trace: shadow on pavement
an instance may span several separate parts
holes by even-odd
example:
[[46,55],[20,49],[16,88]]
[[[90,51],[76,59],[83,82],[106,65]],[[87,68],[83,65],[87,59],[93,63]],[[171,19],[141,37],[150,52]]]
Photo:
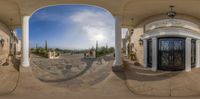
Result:
[[87,65],[84,69],[77,74],[70,77],[65,78],[63,79],[51,80],[39,78],[38,79],[44,82],[59,82],[71,80],[81,76],[87,72],[87,70],[89,70],[92,66],[92,65],[95,60],[96,59],[89,59],[89,60],[85,58],[81,58],[81,61],[85,62]]
[[[108,62],[113,61],[114,58],[110,56],[101,56],[103,57],[95,58],[88,58],[80,57],[80,60],[79,58],[73,59],[73,58],[68,60],[62,59],[58,59],[58,64],[51,61],[55,61],[46,59],[44,60],[49,63],[45,65],[36,64],[37,60],[36,61],[32,59],[31,64],[35,66],[33,66],[33,71],[36,76],[40,81],[47,82],[62,82],[67,81],[79,83],[83,83],[83,81],[78,77],[83,77],[84,79],[88,78],[88,80],[94,79],[95,81],[107,77],[109,71],[105,68],[107,67],[106,64],[102,63],[101,59],[102,60]],[[64,64],[60,65],[58,65],[62,63],[59,63],[64,61],[68,61],[66,62],[72,64],[70,65]],[[57,69],[53,70],[55,69],[48,69],[48,67],[57,67]],[[58,69],[62,71],[60,73],[55,72]],[[38,74],[36,73],[41,73],[41,75],[37,76]],[[39,58],[40,60],[40,57],[36,57],[34,58]],[[53,66],[47,66],[48,64]],[[75,71],[77,69],[78,71],[75,72]],[[74,66],[76,69],[74,70]],[[54,72],[50,72],[53,71],[55,71]],[[41,63],[43,60],[42,58],[42,60]],[[104,70],[106,71],[101,71]],[[95,78],[90,78],[93,77]],[[109,66],[108,68],[110,68]],[[61,73],[61,77],[60,75]],[[101,77],[102,76],[104,77]]]
[[129,62],[131,61],[124,60],[125,72],[126,80],[130,80],[145,81],[156,81],[168,79],[177,75],[182,72],[184,71],[178,71],[174,72],[168,71],[161,71],[159,70],[155,72],[150,69],[152,68],[145,68],[141,66],[136,66],[134,62]]

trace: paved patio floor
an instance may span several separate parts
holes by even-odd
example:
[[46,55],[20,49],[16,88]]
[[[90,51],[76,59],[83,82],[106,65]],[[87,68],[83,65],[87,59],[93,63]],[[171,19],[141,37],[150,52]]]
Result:
[[145,68],[136,64],[135,62],[125,59],[124,62],[126,66],[126,73],[125,71],[126,78],[126,82],[129,89],[134,93],[139,95],[152,96],[200,96],[200,69],[195,68],[190,72],[181,71],[177,72],[163,71],[159,71],[155,72],[151,71],[151,68]]
[[[9,88],[13,90],[12,93],[1,95],[0,99],[57,99],[170,99],[189,99],[187,98],[199,99],[198,94],[200,91],[200,86],[198,82],[198,73],[200,73],[200,70],[196,69],[192,70],[195,72],[186,73],[184,72],[174,73],[162,72],[160,71],[156,73],[148,69],[132,65],[129,61],[127,67],[132,69],[126,71],[123,73],[110,72],[109,76],[104,80],[97,84],[93,86],[81,87],[77,90],[54,86],[50,84],[42,82],[36,78],[30,69],[21,69],[20,74],[19,81],[13,78],[17,78],[19,72],[16,71],[12,73],[13,69],[8,69],[12,71],[4,71],[11,76],[5,78],[5,82],[1,81],[0,84],[0,91],[6,91],[5,89]],[[158,96],[190,96],[188,97],[156,97]],[[13,89],[16,84],[17,82],[17,88]],[[13,73],[17,73],[14,76]],[[8,87],[3,89],[3,87]],[[1,84],[6,83],[3,85]]]

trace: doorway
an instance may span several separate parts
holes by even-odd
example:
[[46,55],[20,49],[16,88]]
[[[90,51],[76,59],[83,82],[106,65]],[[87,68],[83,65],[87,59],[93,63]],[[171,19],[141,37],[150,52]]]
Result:
[[172,71],[184,70],[185,68],[185,39],[183,38],[178,38],[170,37],[172,38],[167,37],[169,38],[159,38],[158,41],[158,69]]

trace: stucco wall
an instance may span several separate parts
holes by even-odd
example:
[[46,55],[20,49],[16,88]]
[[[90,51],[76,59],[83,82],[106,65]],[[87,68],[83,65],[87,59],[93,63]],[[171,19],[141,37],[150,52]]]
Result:
[[131,37],[131,44],[133,44],[132,49],[133,52],[136,53],[136,58],[139,63],[143,65],[144,59],[143,54],[144,50],[143,49],[143,45],[140,45],[139,39],[140,41],[140,37],[143,33],[144,32],[144,28],[142,27],[137,27],[139,28],[135,28],[134,31],[133,35]]
[[[132,36],[131,37],[131,43],[135,46],[132,49],[133,52],[136,52],[137,63],[138,62],[142,65],[144,65],[144,52],[143,45],[140,45],[139,41],[141,37],[141,35],[143,35],[145,31],[144,30],[145,25],[152,22],[159,20],[165,19],[169,18],[165,15],[157,15],[159,16],[155,16],[149,17],[145,20],[136,25],[135,29],[134,27],[134,32]],[[177,15],[176,17],[177,19],[181,19],[189,21],[194,23],[200,26],[200,20],[196,18],[190,16],[184,15]]]
[[0,47],[0,59],[1,59],[4,58],[2,59],[8,58],[9,55],[10,43],[9,33],[10,34],[8,27],[4,25],[4,24],[0,22],[0,35],[4,40],[4,46],[2,47]]

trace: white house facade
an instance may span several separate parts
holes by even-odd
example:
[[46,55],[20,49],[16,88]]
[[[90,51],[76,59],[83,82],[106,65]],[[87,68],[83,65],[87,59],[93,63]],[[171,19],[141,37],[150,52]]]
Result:
[[171,71],[177,71],[181,70],[190,71],[194,68],[198,68],[200,64],[200,47],[199,49],[200,43],[200,30],[199,25],[200,20],[190,17],[185,16],[187,15],[177,15],[177,16],[173,18],[167,17],[162,17],[165,15],[160,15],[162,16],[156,16],[148,19],[144,21],[140,24],[134,29],[134,33],[131,38],[131,43],[135,46],[131,49],[136,49],[136,51],[134,50],[132,51],[136,53],[137,60],[136,58],[136,61],[145,67],[148,67],[152,69],[152,71],[162,70]]

